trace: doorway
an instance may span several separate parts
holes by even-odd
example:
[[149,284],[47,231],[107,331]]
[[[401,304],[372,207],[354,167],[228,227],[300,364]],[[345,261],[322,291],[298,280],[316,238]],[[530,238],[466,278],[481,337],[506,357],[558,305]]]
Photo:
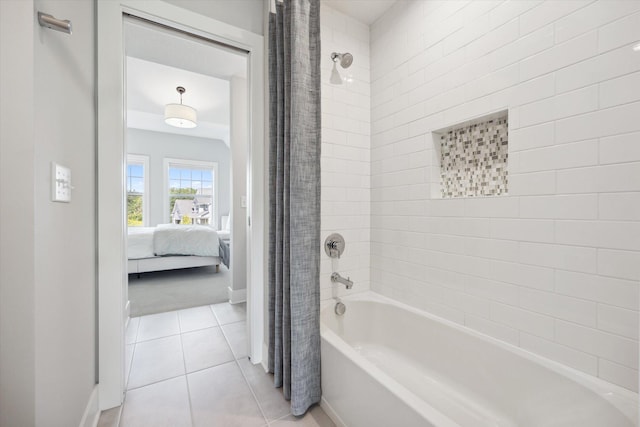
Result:
[[133,0],[121,0],[114,2],[98,2],[98,169],[99,173],[98,196],[99,224],[98,228],[99,262],[98,292],[99,296],[99,364],[100,408],[107,409],[121,404],[124,388],[124,330],[128,319],[127,306],[127,264],[125,240],[125,219],[126,200],[123,193],[126,179],[125,113],[124,108],[125,81],[124,26],[125,15],[130,15],[193,37],[245,51],[248,63],[246,104],[249,112],[247,135],[246,202],[241,199],[238,203],[246,205],[247,229],[247,302],[248,355],[253,363],[263,362],[263,307],[264,301],[266,224],[265,151],[263,145],[264,123],[264,90],[263,37],[183,9],[160,2],[137,2]]
[[241,304],[246,302],[247,152],[247,52],[127,15],[124,20],[126,111],[125,143],[127,158],[126,176],[128,297],[130,318],[226,302]]

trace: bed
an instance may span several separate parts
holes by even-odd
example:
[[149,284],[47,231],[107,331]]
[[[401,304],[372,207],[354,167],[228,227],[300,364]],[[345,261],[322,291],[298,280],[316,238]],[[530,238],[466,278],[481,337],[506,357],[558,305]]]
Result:
[[216,266],[217,272],[221,261],[219,255],[219,241],[218,232],[208,225],[185,225],[163,224],[156,227],[129,227],[128,232],[128,274],[196,267],[209,266]]
[[230,267],[230,221],[229,216],[221,216],[221,229],[218,233],[219,241],[219,254],[222,263],[229,269]]

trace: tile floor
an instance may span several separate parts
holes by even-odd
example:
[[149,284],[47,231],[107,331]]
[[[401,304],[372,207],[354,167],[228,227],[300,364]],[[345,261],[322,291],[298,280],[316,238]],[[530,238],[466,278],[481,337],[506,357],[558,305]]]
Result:
[[303,427],[336,427],[318,405],[301,418],[290,415],[289,402],[284,399],[281,390],[273,387],[273,378],[259,365],[254,365],[247,359],[246,342],[246,313],[244,304],[234,305],[223,303],[164,313],[132,318],[126,333],[126,392],[124,406],[102,413],[98,427],[163,427],[198,427],[203,426],[240,427],[265,426],[284,427],[296,425]]

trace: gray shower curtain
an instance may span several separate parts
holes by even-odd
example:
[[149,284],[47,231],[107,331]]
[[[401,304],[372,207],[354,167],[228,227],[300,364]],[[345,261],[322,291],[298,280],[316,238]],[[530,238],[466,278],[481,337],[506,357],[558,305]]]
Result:
[[284,396],[291,401],[291,413],[302,416],[311,405],[320,401],[321,393],[320,376],[319,285],[320,227],[320,33],[319,0],[286,0],[282,3],[276,2],[276,13],[271,13],[269,19],[269,87],[270,107],[269,194],[270,198],[269,243],[269,370],[274,373],[275,386],[283,388]]

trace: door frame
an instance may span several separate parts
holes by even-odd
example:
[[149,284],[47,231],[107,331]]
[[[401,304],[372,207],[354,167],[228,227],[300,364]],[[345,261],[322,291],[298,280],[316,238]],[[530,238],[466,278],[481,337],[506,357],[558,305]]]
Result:
[[99,406],[102,411],[122,404],[124,395],[125,345],[124,336],[129,314],[127,295],[126,225],[125,221],[126,203],[124,188],[126,168],[125,133],[125,93],[123,15],[128,14],[247,51],[249,123],[248,135],[248,214],[249,220],[247,236],[247,322],[249,355],[253,363],[263,362],[265,286],[266,282],[267,206],[267,153],[265,149],[265,86],[264,37],[216,20],[160,1],[154,2],[135,0],[97,1],[97,42],[98,124],[97,128],[98,214],[98,357]]

